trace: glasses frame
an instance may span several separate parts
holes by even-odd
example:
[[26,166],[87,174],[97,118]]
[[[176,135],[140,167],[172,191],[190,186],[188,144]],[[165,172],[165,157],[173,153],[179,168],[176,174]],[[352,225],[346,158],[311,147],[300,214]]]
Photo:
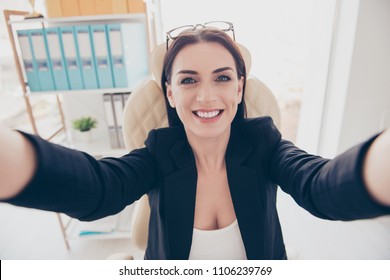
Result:
[[[228,25],[230,27],[222,29],[220,28],[217,29],[226,32],[232,31],[233,37],[234,42],[235,40],[235,34],[234,27],[233,23],[226,21],[212,21],[201,24],[187,25],[180,26],[170,30],[171,31],[166,32],[166,49],[168,49],[169,44],[168,44],[170,40],[174,40],[180,36],[172,36],[172,33],[178,29],[183,29],[183,31],[190,30],[192,31],[197,29],[198,27],[201,28],[213,27],[217,28],[218,27],[216,27],[211,24],[218,23],[223,23]],[[188,27],[188,29],[184,29],[182,28]]]

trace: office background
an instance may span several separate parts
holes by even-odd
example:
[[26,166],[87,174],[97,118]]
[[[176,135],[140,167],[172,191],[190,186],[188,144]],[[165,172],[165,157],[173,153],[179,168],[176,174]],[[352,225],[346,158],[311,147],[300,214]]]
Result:
[[[281,1],[257,1],[262,9],[251,9],[252,1],[199,1],[189,9],[188,1],[161,0],[162,30],[167,30],[179,25],[217,20],[228,20],[235,23],[237,39],[249,48],[253,57],[252,72],[269,86],[280,102],[283,114],[282,127],[283,135],[308,151],[331,157],[384,128],[389,126],[390,118],[390,38],[390,1],[384,0]],[[288,197],[280,191],[278,202],[279,212],[286,243],[293,257],[307,259],[390,259],[390,218],[384,217],[367,221],[345,222],[332,222],[320,220],[311,216],[299,207]],[[75,241],[71,253],[64,249],[57,223],[52,215],[34,210],[21,209],[0,205],[0,217],[5,227],[0,234],[0,259],[67,258],[85,258],[98,259],[123,249],[134,250],[136,257],[143,257],[128,241]],[[10,115],[19,113],[16,107],[20,108],[20,100],[15,100],[11,94],[17,95],[17,85],[12,85],[12,64],[3,63],[0,74],[2,82],[0,96],[16,108],[4,107],[5,101],[0,101],[0,118],[8,120]],[[12,8],[18,3],[22,10],[28,9],[27,1],[13,1]],[[6,50],[1,54],[3,62],[12,60],[10,52]],[[4,43],[4,24],[0,31]]]

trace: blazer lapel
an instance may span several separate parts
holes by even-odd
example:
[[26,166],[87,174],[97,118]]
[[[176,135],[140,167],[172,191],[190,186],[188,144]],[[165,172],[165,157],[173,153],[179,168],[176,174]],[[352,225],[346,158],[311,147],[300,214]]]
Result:
[[[169,156],[176,167],[173,169],[167,165],[164,177],[164,185],[162,193],[164,203],[163,207],[168,245],[169,250],[168,255],[170,259],[188,259],[192,241],[197,179],[197,173],[195,159],[192,151],[185,136],[177,139],[169,152]],[[261,200],[257,177],[257,170],[244,165],[245,161],[253,152],[253,145],[232,126],[232,130],[226,154],[226,163],[228,180],[233,203],[245,248],[248,259],[264,259],[264,233],[263,222],[261,219],[261,214],[264,210]]]
[[170,155],[179,169],[164,178],[164,207],[166,223],[166,233],[168,238],[169,254],[169,258],[174,259],[188,259],[191,246],[193,229],[194,214],[196,194],[197,174],[195,159],[193,155],[192,150],[186,141],[180,140],[173,147],[170,152]]
[[226,161],[228,180],[234,207],[244,245],[246,250],[247,259],[264,259],[264,232],[263,221],[261,221],[261,214],[264,210],[259,189],[256,169],[249,167],[243,165],[244,161],[252,154],[253,146],[246,138],[241,136],[242,135],[233,129],[226,154]]

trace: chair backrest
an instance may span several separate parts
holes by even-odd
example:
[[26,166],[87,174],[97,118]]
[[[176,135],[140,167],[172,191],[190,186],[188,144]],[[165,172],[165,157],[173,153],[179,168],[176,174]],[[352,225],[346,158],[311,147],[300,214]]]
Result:
[[[163,64],[163,60],[165,53],[165,44],[157,46],[152,52],[150,61],[153,75],[147,79],[132,92],[125,105],[123,116],[123,132],[126,148],[128,151],[145,146],[144,142],[150,130],[168,126],[167,116],[164,98],[160,83],[161,79]],[[247,117],[271,116],[276,126],[280,127],[280,111],[276,100],[269,88],[255,77],[248,75],[246,83],[245,98],[247,113]],[[132,232],[132,238],[137,247],[142,250],[146,248],[148,232],[148,227],[150,211],[147,197],[145,194],[139,201]],[[249,75],[251,65],[251,57],[249,51],[243,46],[239,44],[246,66]]]

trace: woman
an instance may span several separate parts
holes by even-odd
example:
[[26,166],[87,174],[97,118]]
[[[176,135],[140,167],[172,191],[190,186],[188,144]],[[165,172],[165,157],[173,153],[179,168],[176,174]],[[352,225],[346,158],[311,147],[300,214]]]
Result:
[[331,161],[307,154],[283,139],[270,118],[245,119],[244,95],[246,75],[245,65],[236,44],[225,32],[212,28],[195,26],[171,40],[164,61],[162,83],[166,99],[170,127],[151,131],[146,142],[146,148],[135,150],[119,159],[109,158],[96,161],[91,156],[48,143],[31,135],[1,129],[0,144],[0,198],[9,203],[64,213],[81,220],[92,220],[117,213],[147,192],[151,209],[148,243],[145,259],[287,259],[276,208],[276,191],[278,185],[308,211],[321,218],[348,220],[373,217],[390,213],[390,178],[389,174],[390,156],[390,135],[388,131],[353,148]]

